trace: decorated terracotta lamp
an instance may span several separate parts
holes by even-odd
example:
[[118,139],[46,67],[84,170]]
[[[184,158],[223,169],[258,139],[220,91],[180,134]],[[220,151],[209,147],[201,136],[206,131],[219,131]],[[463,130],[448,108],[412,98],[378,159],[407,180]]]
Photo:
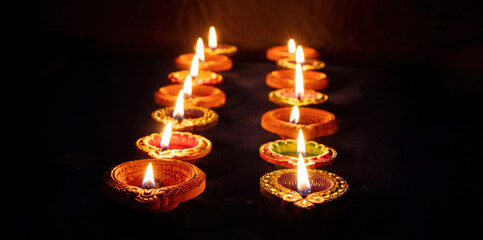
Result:
[[187,75],[186,79],[183,84],[173,84],[161,87],[160,89],[154,92],[154,98],[155,102],[163,106],[172,106],[176,104],[177,98],[180,90],[183,90],[185,98],[185,106],[198,106],[208,108],[213,108],[221,106],[225,103],[226,96],[224,92],[217,88],[212,86],[202,85],[193,85],[191,75]]
[[324,102],[328,99],[328,96],[317,91],[304,88],[304,77],[302,69],[300,64],[297,64],[295,71],[295,88],[285,88],[273,91],[269,93],[269,101],[280,105],[281,106],[302,106],[320,104]]
[[107,171],[104,177],[104,190],[107,195],[116,200],[129,205],[141,211],[154,212],[164,212],[169,211],[177,207],[179,203],[193,199],[204,191],[206,178],[205,173],[197,167],[189,163],[177,160],[169,159],[141,159],[122,163]]
[[260,156],[265,160],[276,165],[289,168],[296,168],[298,165],[298,153],[302,153],[304,162],[307,168],[317,168],[331,163],[335,160],[337,153],[334,149],[319,143],[312,141],[305,142],[302,130],[300,128],[298,135],[298,139],[279,140],[263,144],[259,149]]
[[[286,58],[295,58],[296,48],[295,42],[292,38],[288,41],[288,45],[284,46],[276,46],[269,48],[266,52],[266,58],[272,61],[277,61]],[[316,59],[320,56],[316,49],[308,47],[302,47],[303,51],[307,57],[308,58],[312,59]]]
[[261,120],[261,126],[268,131],[279,135],[281,139],[297,139],[299,129],[303,130],[305,137],[305,139],[310,140],[333,134],[338,131],[338,127],[341,119],[336,118],[333,114],[327,111],[313,108],[297,107],[298,111],[294,111],[295,107],[291,108],[282,108],[271,110],[263,114]]
[[148,136],[145,136],[137,140],[136,145],[140,150],[155,158],[170,158],[185,161],[191,163],[195,163],[197,159],[204,157],[211,151],[212,143],[206,138],[202,136],[189,133],[190,132],[172,132],[172,123],[167,123],[162,134],[154,133]]
[[218,114],[212,110],[207,108],[195,106],[184,106],[184,94],[183,90],[179,91],[177,102],[175,107],[168,107],[162,108],[157,110],[152,113],[152,118],[156,121],[161,123],[165,125],[171,122],[173,130],[177,131],[188,132],[198,132],[203,130],[209,128],[216,126],[218,121]]
[[301,152],[298,157],[298,164],[297,169],[284,169],[271,172],[264,175],[260,178],[260,190],[262,195],[269,199],[281,204],[283,210],[290,214],[297,215],[307,213],[308,210],[321,206],[325,203],[336,199],[342,196],[348,190],[349,186],[346,181],[336,174],[321,170],[315,169],[311,169],[307,170]]
[[237,46],[226,44],[219,44],[217,41],[217,37],[215,28],[212,25],[209,30],[208,47],[204,49],[205,53],[213,55],[219,54],[223,54],[228,56],[232,56],[235,55],[238,50]]
[[325,67],[325,63],[317,59],[307,58],[308,59],[305,58],[303,48],[299,45],[296,50],[296,54],[294,59],[293,57],[288,58],[284,58],[277,61],[277,65],[282,68],[295,69],[295,68],[297,64],[301,64],[302,68],[303,71],[310,70],[315,70],[320,69]]
[[197,55],[200,61],[199,66],[200,69],[203,70],[215,72],[220,72],[227,71],[231,69],[233,64],[232,60],[228,57],[224,55],[204,54],[204,48],[202,38],[198,38],[196,50],[196,53],[191,53],[183,54],[179,56],[175,59],[175,64],[177,68],[182,69],[190,69],[191,61],[192,63],[193,56]]
[[[296,71],[292,69],[282,69],[273,71],[266,75],[266,84],[271,87],[276,89],[291,88],[295,85],[295,79]],[[323,72],[315,71],[308,70],[303,72],[304,84],[304,89],[318,90],[322,90],[327,88],[329,82],[329,78]]]
[[174,83],[184,83],[189,74],[191,76],[193,85],[217,85],[223,82],[223,78],[221,75],[211,71],[199,70],[199,59],[197,55],[194,55],[191,63],[190,70],[185,70],[173,72],[168,75],[168,78]]

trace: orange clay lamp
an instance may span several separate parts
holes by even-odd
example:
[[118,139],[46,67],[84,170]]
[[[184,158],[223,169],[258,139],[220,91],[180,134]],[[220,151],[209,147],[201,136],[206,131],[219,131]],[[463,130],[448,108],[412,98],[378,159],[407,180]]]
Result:
[[184,82],[188,75],[191,75],[192,79],[194,85],[217,85],[223,82],[223,78],[221,75],[211,71],[200,70],[199,65],[200,61],[198,55],[194,54],[191,60],[190,70],[185,70],[173,72],[168,74],[168,78],[174,83],[184,83]]
[[122,163],[112,168],[106,172],[103,181],[104,192],[113,199],[129,205],[141,211],[152,212],[164,212],[169,211],[177,207],[179,203],[190,200],[203,192],[205,188],[206,176],[204,172],[197,167],[189,163],[177,160],[169,159],[141,159]]
[[177,131],[188,132],[198,132],[203,130],[209,128],[216,126],[218,121],[218,114],[212,110],[207,108],[195,106],[184,106],[184,91],[180,89],[175,107],[167,107],[156,110],[152,113],[152,117],[155,121],[159,122],[164,125],[165,125],[171,122],[173,130]]
[[197,55],[200,60],[200,64],[199,66],[200,70],[203,70],[215,72],[220,72],[227,71],[231,69],[233,64],[232,60],[228,57],[224,55],[204,54],[204,47],[202,39],[198,37],[196,49],[196,53],[191,53],[183,54],[179,56],[175,59],[175,64],[177,68],[182,69],[189,69],[194,55]]

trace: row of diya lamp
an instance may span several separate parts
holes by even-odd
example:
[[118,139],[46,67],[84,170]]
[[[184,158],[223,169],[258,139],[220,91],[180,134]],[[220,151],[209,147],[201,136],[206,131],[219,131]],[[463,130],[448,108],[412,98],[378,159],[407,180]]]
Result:
[[[196,160],[207,155],[211,151],[212,143],[202,135],[192,134],[217,125],[218,115],[211,109],[225,104],[225,93],[212,85],[222,84],[223,79],[219,72],[231,70],[233,61],[228,57],[236,53],[237,49],[234,45],[217,44],[215,30],[211,26],[209,36],[209,48],[204,48],[202,38],[198,39],[195,53],[182,54],[175,59],[175,64],[181,71],[171,73],[167,76],[174,84],[162,87],[153,94],[155,102],[165,107],[152,112],[152,119],[165,125],[163,133],[156,133],[140,138],[136,143],[137,148],[154,158],[126,162],[109,169],[104,178],[104,190],[110,197],[144,211],[165,212],[174,209],[179,203],[193,198],[204,192],[206,176],[204,172],[194,165]],[[267,50],[267,59],[276,60],[279,66],[296,70],[287,69],[275,71],[267,75],[266,81],[269,86],[282,89],[270,93],[269,100],[284,105],[307,105],[321,103],[327,100],[327,95],[303,88],[304,82],[313,89],[324,89],[327,85],[328,80],[324,73],[309,70],[323,67],[324,63],[314,59],[304,59],[303,52],[307,52],[313,57],[319,55],[315,49],[298,47],[297,58],[294,58],[295,47],[291,39],[288,46],[278,46]],[[316,204],[331,200],[346,191],[348,186],[339,176],[319,170],[309,170],[308,177],[313,190],[300,193],[294,190],[293,185],[295,174],[291,169],[265,174],[260,181],[261,191],[263,195],[275,200],[282,199],[282,204],[287,201],[300,208],[307,209],[312,208]],[[338,121],[331,113],[322,110],[307,108],[300,108],[301,121],[292,123],[287,122],[286,107],[266,113],[262,118],[262,127],[268,130],[280,134],[283,139],[294,136],[290,131],[279,133],[277,129],[304,129],[310,139],[334,133],[337,129]],[[286,140],[265,144],[260,149],[261,156],[266,160],[285,167],[304,166],[294,162],[293,144],[304,142],[295,140]],[[306,148],[303,159],[307,162],[307,167],[311,168],[330,163],[336,156],[335,150],[314,142],[300,145]],[[302,91],[302,95],[286,88],[297,85],[297,91]]]

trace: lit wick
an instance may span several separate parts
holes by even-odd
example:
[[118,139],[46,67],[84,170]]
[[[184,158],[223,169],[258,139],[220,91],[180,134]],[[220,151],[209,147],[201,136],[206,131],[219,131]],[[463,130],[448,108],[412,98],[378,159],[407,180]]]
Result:
[[205,62],[204,49],[203,41],[202,38],[198,38],[197,43],[196,50],[196,54],[201,62]]
[[171,122],[168,122],[165,127],[164,129],[160,143],[160,148],[161,146],[162,150],[167,150],[169,147],[172,130],[172,126]]
[[289,122],[291,123],[298,124],[299,120],[299,110],[298,106],[294,106],[292,109]]
[[303,64],[305,61],[305,59],[302,46],[298,45],[300,46],[297,46],[296,53],[296,63],[298,63]]
[[214,50],[217,48],[217,38],[215,29],[212,25],[209,30],[209,39],[208,44],[211,49]]
[[306,154],[306,150],[304,137],[303,133],[301,129],[300,128],[298,133],[297,148],[297,153],[298,155],[302,154],[304,157]]
[[288,49],[289,53],[294,54],[296,50],[296,46],[294,40],[292,39],[291,38],[288,42]]
[[301,152],[298,156],[297,175],[297,192],[304,197],[308,195],[310,193],[311,189],[311,188],[305,163],[305,162]]
[[190,69],[190,74],[192,78],[196,78],[198,76],[199,70],[199,57],[195,54],[193,57]]
[[295,94],[298,100],[302,99],[304,95],[304,86],[303,82],[304,78],[303,77],[303,73],[302,69],[301,64],[297,63],[296,65],[295,72]]
[[191,98],[192,96],[192,78],[190,74],[188,74],[184,82],[183,89],[185,99],[186,98]]
[[184,94],[183,90],[180,90],[175,107],[174,111],[173,112],[173,118],[179,121],[182,121],[184,117]]
[[152,163],[150,162],[146,170],[144,178],[142,183],[142,187],[147,189],[151,189],[155,187],[155,185]]

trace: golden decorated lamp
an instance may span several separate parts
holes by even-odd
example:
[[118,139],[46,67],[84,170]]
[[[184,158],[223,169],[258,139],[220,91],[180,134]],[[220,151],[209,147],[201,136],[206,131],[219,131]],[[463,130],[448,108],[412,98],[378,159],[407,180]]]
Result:
[[222,44],[218,43],[217,35],[214,26],[211,26],[209,30],[208,43],[208,47],[203,50],[208,54],[216,55],[217,54],[222,54],[226,55],[231,56],[235,55],[238,50],[236,46],[228,44]]
[[302,70],[306,71],[307,70],[315,70],[320,69],[325,67],[325,63],[317,59],[313,58],[305,58],[304,49],[299,45],[296,50],[295,59],[294,57],[290,57],[277,60],[277,65],[280,67],[284,68],[295,69],[295,68],[297,64],[301,64]]

